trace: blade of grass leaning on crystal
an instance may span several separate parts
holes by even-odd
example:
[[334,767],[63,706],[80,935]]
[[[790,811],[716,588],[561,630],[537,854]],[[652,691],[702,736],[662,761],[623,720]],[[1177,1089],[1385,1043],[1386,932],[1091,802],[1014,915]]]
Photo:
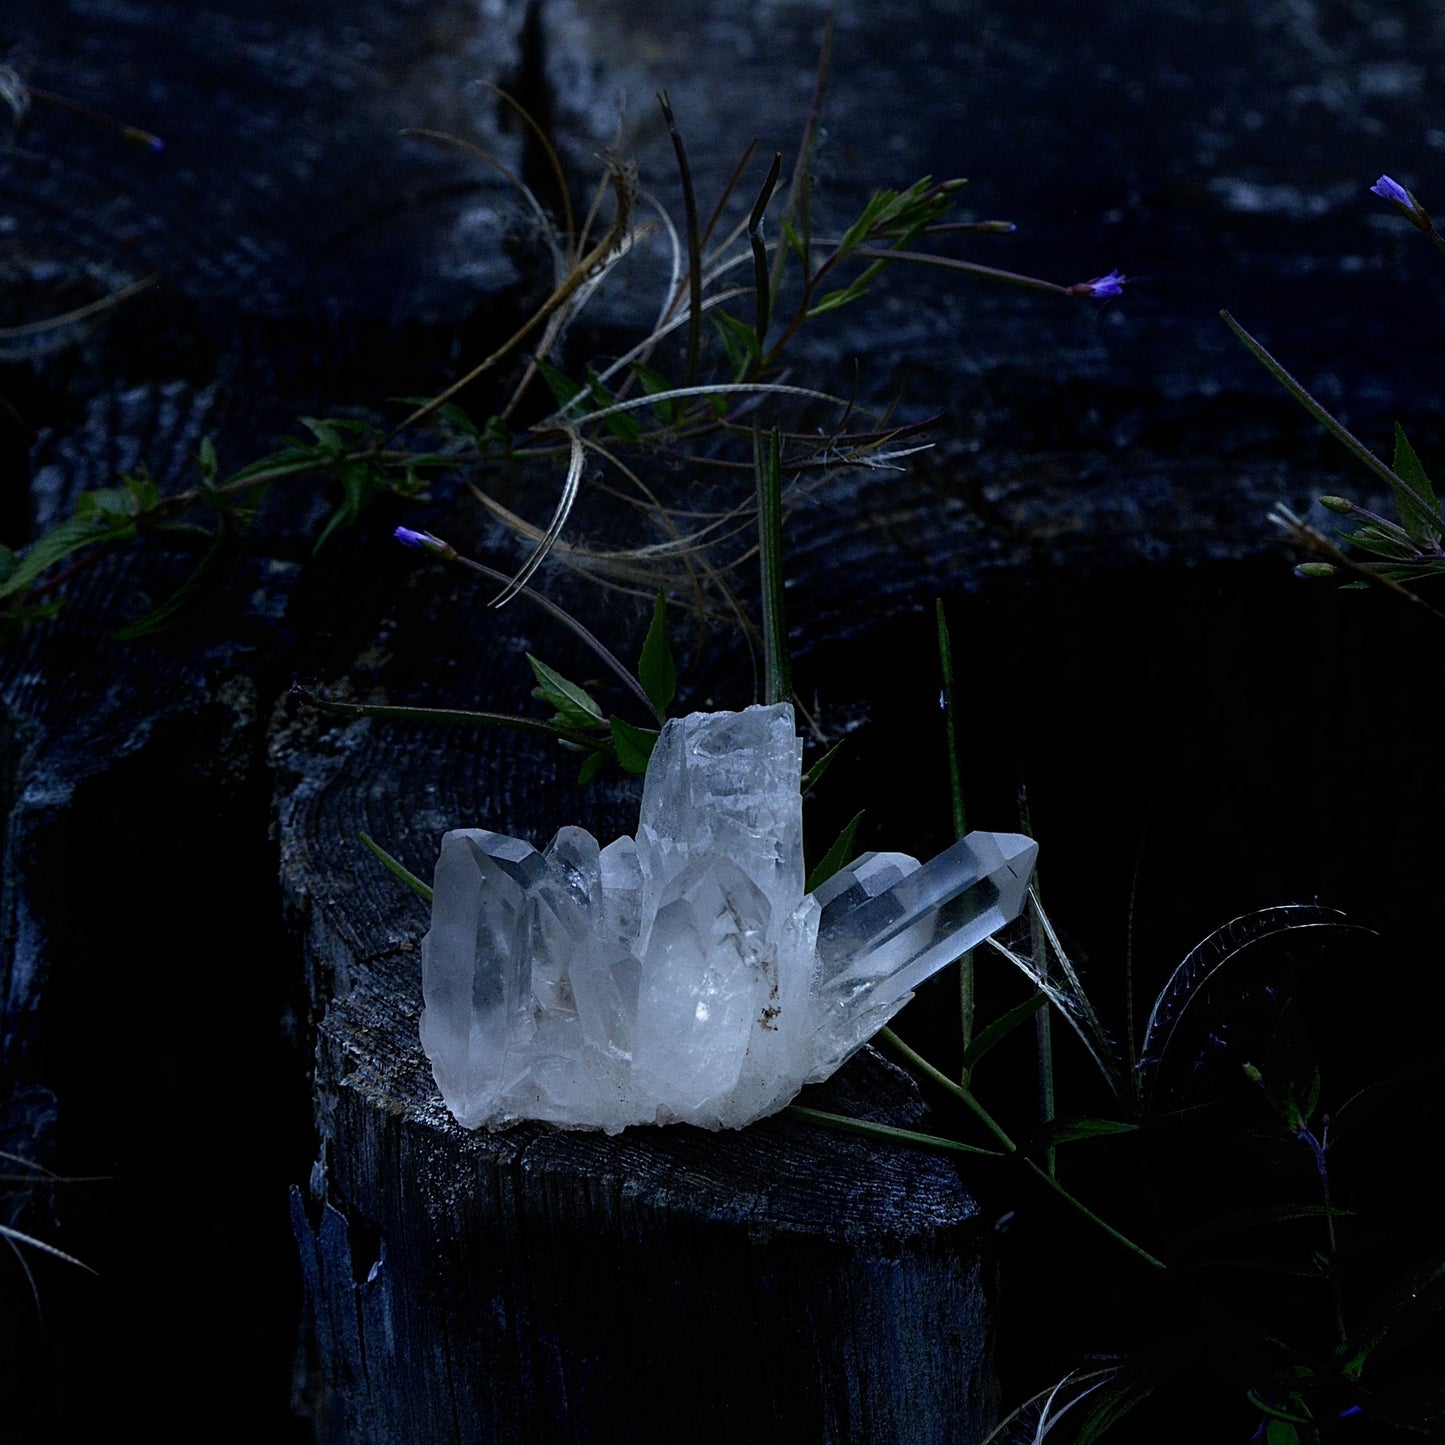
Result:
[[1410,484],[1378,457],[1314,399],[1288,371],[1226,311],[1220,311],[1220,316],[1235,335],[1266,369],[1317,421],[1392,489],[1402,491],[1436,527],[1445,533],[1445,519],[1422,499]]
[[[961,840],[967,831],[957,744],[951,641],[942,600],[936,597],[935,604],[937,639],[941,676],[941,701],[945,718],[945,736],[950,784],[950,800],[955,840]],[[959,989],[961,1048],[966,1052],[972,1041],[975,1021],[974,955],[971,951],[959,959]],[[965,1069],[961,1081],[966,1084],[968,1075]]]
[[754,434],[755,459],[758,499],[758,520],[764,659],[764,703],[768,705],[790,701],[792,692],[782,570],[782,523],[779,436],[774,428],[765,441],[759,431]]

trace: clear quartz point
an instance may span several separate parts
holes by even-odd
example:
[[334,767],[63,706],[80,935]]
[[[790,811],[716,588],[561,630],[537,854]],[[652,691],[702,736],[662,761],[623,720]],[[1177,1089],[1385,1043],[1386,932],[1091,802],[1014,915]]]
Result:
[[519,840],[472,828],[446,834],[436,870],[431,929],[423,941],[422,1041],[444,1101],[462,1125],[499,1127],[527,1118],[613,1133],[636,1123],[688,1122],[706,1127],[741,1127],[785,1106],[805,1083],[823,1079],[905,1004],[919,983],[1019,915],[1037,849],[1019,835],[972,833],[924,866],[903,853],[867,853],[805,897],[800,794],[801,749],[789,705],[699,714],[666,723],[648,767],[636,840],[623,837],[602,849],[582,828],[564,827],[543,853]]

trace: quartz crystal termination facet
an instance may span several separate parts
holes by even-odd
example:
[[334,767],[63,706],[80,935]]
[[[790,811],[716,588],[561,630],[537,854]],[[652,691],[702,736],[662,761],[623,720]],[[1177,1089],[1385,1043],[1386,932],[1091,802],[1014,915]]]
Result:
[[467,1127],[500,1127],[526,1118],[617,1133],[632,1124],[686,1122],[711,1128],[744,1126],[785,1106],[804,1084],[825,1078],[905,1004],[919,983],[1019,915],[1038,849],[1022,835],[972,833],[925,865],[902,853],[868,853],[805,896],[800,785],[802,747],[788,704],[697,714],[666,723],[647,769],[637,835],[601,847],[586,830],[565,826],[542,853],[523,841],[474,828],[446,833],[436,869],[431,929],[423,941],[422,1042],[447,1107]]

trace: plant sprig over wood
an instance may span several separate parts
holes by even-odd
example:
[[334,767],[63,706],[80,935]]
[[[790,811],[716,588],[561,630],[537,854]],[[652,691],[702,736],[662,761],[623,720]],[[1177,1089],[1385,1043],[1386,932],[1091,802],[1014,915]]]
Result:
[[[304,434],[235,472],[225,472],[209,442],[199,453],[195,482],[164,494],[143,473],[81,497],[74,512],[18,553],[0,547],[0,619],[12,624],[47,617],[63,602],[68,579],[110,551],[156,533],[189,538],[200,559],[171,598],[121,631],[129,638],[163,627],[228,559],[246,547],[249,525],[270,487],[301,482],[328,487],[337,501],[315,544],[320,546],[383,497],[418,498],[441,471],[465,477],[488,512],[529,545],[531,551],[495,595],[497,605],[514,598],[549,554],[608,583],[651,595],[659,584],[703,609],[744,617],[725,575],[750,547],[754,427],[779,428],[778,466],[785,497],[841,467],[896,467],[923,444],[924,425],[900,425],[850,398],[792,380],[790,351],[800,333],[834,311],[866,299],[887,267],[900,259],[1073,296],[1118,295],[1118,273],[1069,287],[917,248],[935,239],[1010,231],[1008,222],[949,220],[962,181],[922,179],[900,189],[877,189],[854,221],[834,237],[815,234],[811,181],[822,73],[791,179],[783,178],[783,158],[748,147],[710,209],[700,211],[680,127],[664,95],[658,98],[673,137],[685,215],[681,226],[642,184],[633,166],[612,154],[580,223],[564,200],[560,219],[549,214],[525,183],[467,140],[424,130],[411,132],[503,170],[530,217],[530,232],[550,271],[549,291],[508,337],[436,395],[409,399],[410,411],[390,427],[351,417],[303,418]],[[563,354],[568,331],[625,260],[645,255],[663,272],[654,321],[623,354],[569,364]],[[662,533],[641,546],[604,551],[564,541],[564,530],[588,475],[596,474]],[[504,504],[483,482],[498,465],[527,459],[557,465],[550,519],[532,522]],[[654,489],[648,465],[680,463],[717,481],[715,507],[691,513]],[[475,417],[458,399],[489,373],[508,381],[490,414]],[[552,405],[540,421],[519,431],[517,418],[542,390]],[[555,150],[527,116],[551,163],[559,197],[569,193]]]
[[[1396,515],[1392,519],[1339,495],[1319,497],[1321,508],[1352,523],[1353,530],[1341,533],[1342,546],[1281,503],[1270,515],[1270,520],[1315,560],[1302,563],[1296,570],[1303,577],[1343,579],[1345,588],[1379,587],[1394,593],[1445,622],[1445,615],[1417,591],[1419,584],[1445,574],[1445,516],[1429,475],[1399,422],[1394,425],[1392,460],[1388,464],[1329,412],[1277,359],[1226,310],[1220,315],[1232,332],[1295,400],[1387,487]],[[1382,176],[1369,190],[1390,203],[1444,253],[1445,241],[1425,209],[1410,191],[1388,176]]]

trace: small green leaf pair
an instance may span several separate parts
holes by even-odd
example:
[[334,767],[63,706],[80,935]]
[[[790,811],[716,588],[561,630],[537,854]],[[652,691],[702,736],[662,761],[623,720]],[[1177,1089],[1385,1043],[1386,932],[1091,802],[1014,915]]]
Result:
[[[586,688],[567,679],[531,654],[526,655],[538,684],[532,694],[555,708],[553,722],[574,731],[598,733],[598,747],[588,755],[579,775],[579,783],[589,782],[609,755],[615,756],[626,773],[643,775],[660,731],[634,725],[615,715],[608,717]],[[665,594],[659,589],[639,660],[637,681],[660,722],[664,717],[676,694],[676,670],[667,633]]]

